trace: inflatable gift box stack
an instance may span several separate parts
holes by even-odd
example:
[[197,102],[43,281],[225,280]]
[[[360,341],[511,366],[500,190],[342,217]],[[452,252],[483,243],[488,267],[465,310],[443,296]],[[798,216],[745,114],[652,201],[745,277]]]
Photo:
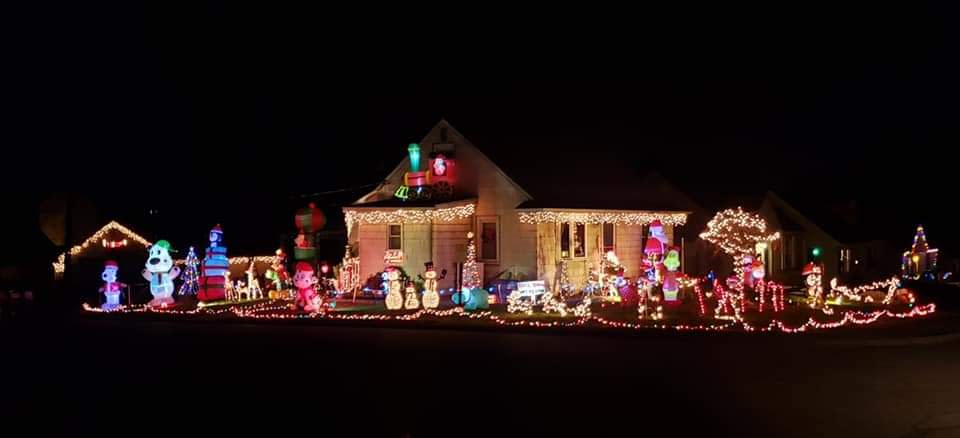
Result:
[[198,300],[205,302],[217,301],[225,299],[225,285],[229,271],[229,261],[227,257],[227,248],[222,245],[222,230],[219,224],[211,230],[210,237],[210,245],[206,250],[205,257],[202,264],[203,275],[200,280],[200,288],[198,292]]

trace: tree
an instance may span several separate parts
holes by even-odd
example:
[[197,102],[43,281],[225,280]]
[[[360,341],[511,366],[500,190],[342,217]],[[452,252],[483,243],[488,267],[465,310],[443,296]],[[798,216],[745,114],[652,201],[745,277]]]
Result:
[[717,245],[725,252],[733,257],[734,266],[738,280],[742,285],[744,268],[744,257],[754,254],[757,242],[768,242],[779,238],[779,233],[767,234],[767,222],[757,214],[745,212],[739,207],[735,209],[729,209],[718,212],[707,224],[707,229],[700,234],[701,238]]
[[183,273],[183,282],[180,287],[178,292],[181,296],[190,295],[196,295],[199,289],[198,274],[198,269],[199,261],[192,246],[191,246],[185,261],[185,269]]
[[473,232],[468,232],[468,241],[466,259],[462,269],[462,287],[471,290],[475,288],[481,287],[478,266],[476,260],[476,249]]

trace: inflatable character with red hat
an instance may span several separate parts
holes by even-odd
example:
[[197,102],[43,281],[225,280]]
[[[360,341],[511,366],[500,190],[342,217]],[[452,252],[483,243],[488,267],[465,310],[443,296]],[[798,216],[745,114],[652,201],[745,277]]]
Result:
[[315,300],[317,294],[315,286],[319,281],[315,274],[314,268],[308,263],[298,261],[293,279],[294,286],[297,290],[297,297],[295,301],[295,306],[309,312],[317,311]]
[[119,300],[122,288],[127,286],[117,281],[118,263],[112,260],[106,260],[104,268],[101,277],[105,284],[98,290],[104,294],[106,299],[105,303],[100,307],[104,310],[113,310],[121,307]]

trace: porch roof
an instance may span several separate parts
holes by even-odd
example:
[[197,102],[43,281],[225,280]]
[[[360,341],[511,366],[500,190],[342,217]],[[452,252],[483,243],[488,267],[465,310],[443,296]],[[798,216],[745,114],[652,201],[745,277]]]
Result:
[[457,221],[474,215],[476,208],[476,199],[466,199],[460,201],[440,203],[426,206],[406,206],[401,208],[385,205],[372,206],[368,204],[355,205],[343,207],[348,237],[355,224],[383,224],[406,223],[439,223]]
[[526,208],[522,205],[516,209],[521,223],[565,223],[570,222],[595,224],[606,223],[612,223],[626,225],[646,225],[657,219],[667,225],[682,225],[686,223],[686,219],[690,212],[684,211],[663,211],[641,210],[607,209],[555,208]]

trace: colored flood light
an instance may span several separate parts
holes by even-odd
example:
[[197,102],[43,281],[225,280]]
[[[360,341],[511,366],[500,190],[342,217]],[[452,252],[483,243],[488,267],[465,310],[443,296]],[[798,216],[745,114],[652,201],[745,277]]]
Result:
[[418,172],[420,167],[420,149],[419,145],[415,143],[411,143],[408,147],[409,159],[410,157],[411,172]]

